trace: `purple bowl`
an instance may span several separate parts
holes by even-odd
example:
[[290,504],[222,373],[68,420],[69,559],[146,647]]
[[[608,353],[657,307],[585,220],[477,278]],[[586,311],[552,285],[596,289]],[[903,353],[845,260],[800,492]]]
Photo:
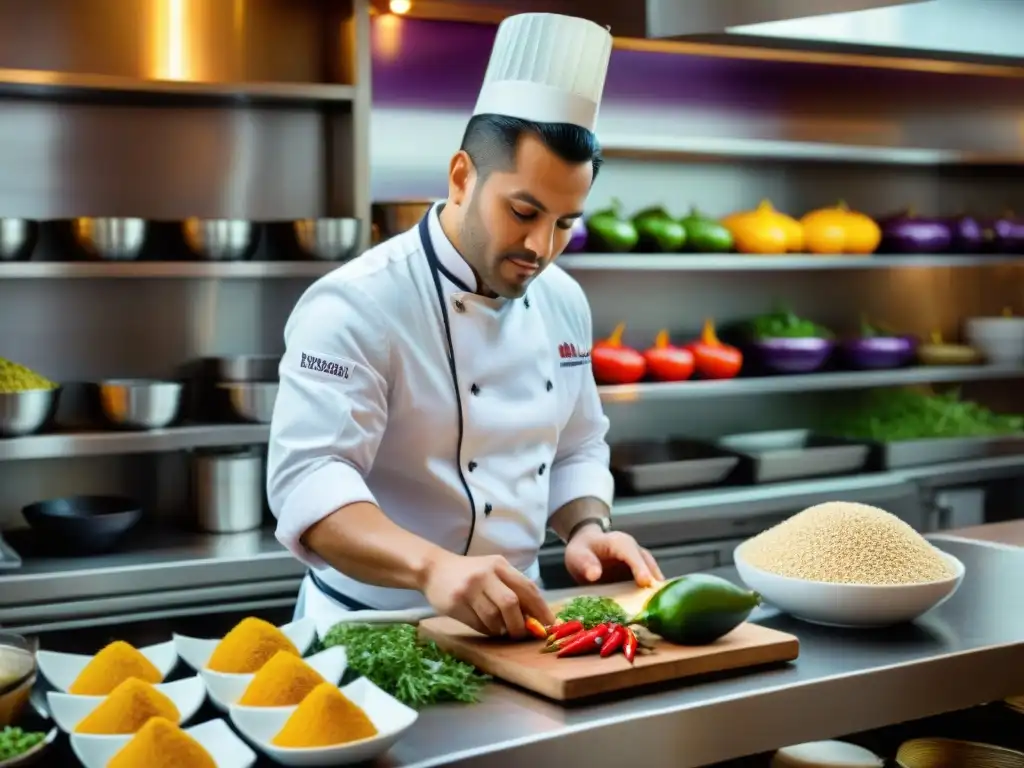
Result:
[[778,338],[764,339],[751,343],[750,348],[760,365],[771,372],[780,373],[810,373],[823,367],[828,360],[835,346],[834,342],[827,339],[810,337],[806,338]]
[[917,343],[911,336],[858,338],[845,341],[841,346],[841,351],[844,362],[851,368],[863,370],[900,368],[910,364],[914,359]]

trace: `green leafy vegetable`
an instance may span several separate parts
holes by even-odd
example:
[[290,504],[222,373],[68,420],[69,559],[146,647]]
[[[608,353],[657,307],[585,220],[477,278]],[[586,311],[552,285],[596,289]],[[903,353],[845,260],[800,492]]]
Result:
[[434,642],[419,640],[415,626],[406,624],[380,625],[343,622],[335,625],[321,641],[324,648],[340,645],[345,647],[349,667],[370,680],[379,687],[410,707],[417,708],[440,702],[456,702],[471,703],[477,701],[480,691],[489,679],[473,667],[440,650]]
[[873,390],[828,416],[823,423],[823,431],[835,436],[884,442],[893,442],[917,439],[992,436],[1024,432],[1024,417],[998,414],[974,402],[962,401],[958,391],[954,390],[944,394],[930,394],[910,389]]
[[592,596],[580,596],[573,599],[558,612],[556,618],[563,621],[579,620],[587,630],[603,623],[625,623],[628,618],[623,608],[615,601],[609,598]]
[[750,330],[756,340],[779,338],[832,338],[833,334],[830,330],[811,321],[798,316],[788,309],[780,309],[761,315],[750,321]]
[[46,734],[42,732],[25,732],[20,728],[7,726],[0,730],[0,761],[10,759],[23,754],[34,748],[45,739]]

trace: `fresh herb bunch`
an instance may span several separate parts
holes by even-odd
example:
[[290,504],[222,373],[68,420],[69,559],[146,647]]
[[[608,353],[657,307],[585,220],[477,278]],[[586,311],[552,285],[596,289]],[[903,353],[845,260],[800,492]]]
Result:
[[623,624],[629,619],[623,608],[615,601],[607,597],[581,596],[571,599],[558,613],[556,618],[564,622],[576,620],[581,622],[585,629],[590,629],[604,623],[612,623]]
[[750,329],[755,339],[762,340],[780,338],[817,338],[830,339],[834,336],[830,330],[812,321],[800,317],[787,309],[778,309],[772,312],[761,315],[750,321]]
[[415,626],[407,624],[364,624],[343,622],[336,625],[327,633],[321,644],[324,648],[345,646],[349,667],[413,709],[443,702],[477,702],[480,691],[490,678],[480,673],[471,665],[460,661],[440,650],[434,642],[419,640]]
[[34,748],[45,739],[46,734],[42,732],[27,732],[17,727],[7,726],[0,730],[0,761],[5,761],[23,754]]

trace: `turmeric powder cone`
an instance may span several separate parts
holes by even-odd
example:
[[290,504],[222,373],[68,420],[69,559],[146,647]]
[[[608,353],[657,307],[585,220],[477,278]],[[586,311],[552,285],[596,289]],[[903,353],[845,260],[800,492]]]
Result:
[[287,651],[279,651],[257,672],[237,703],[242,706],[257,707],[277,707],[297,705],[320,684],[326,682],[322,676],[299,657]]
[[119,685],[90,713],[77,724],[75,733],[103,735],[130,734],[137,733],[152,717],[161,717],[175,723],[180,722],[180,713],[173,701],[148,683],[132,677]]
[[162,683],[163,675],[149,659],[137,649],[124,641],[115,641],[105,647],[91,659],[68,689],[68,693],[75,695],[90,696],[106,696],[127,679],[134,678],[153,684]]
[[216,762],[200,743],[174,723],[164,718],[154,717],[149,720],[139,731],[107,764],[107,768],[217,768]]
[[335,746],[373,737],[379,732],[363,710],[345,696],[337,687],[326,682],[317,686],[298,706],[272,741],[275,746],[286,748],[310,748]]
[[239,622],[217,645],[206,665],[209,670],[222,673],[235,674],[249,674],[257,672],[279,651],[284,651],[301,658],[301,653],[281,630],[268,622],[254,617],[248,617]]

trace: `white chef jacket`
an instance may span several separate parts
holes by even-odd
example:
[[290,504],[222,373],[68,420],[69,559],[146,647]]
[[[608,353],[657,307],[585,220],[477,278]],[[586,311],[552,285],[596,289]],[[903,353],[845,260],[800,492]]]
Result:
[[270,432],[267,487],[271,509],[277,518],[277,538],[337,595],[376,610],[398,610],[426,605],[419,592],[366,585],[330,568],[300,542],[300,537],[312,525],[343,506],[360,501],[373,503],[398,525],[448,550],[473,556],[499,554],[531,578],[539,577],[537,557],[551,515],[571,500],[592,495],[611,506],[613,487],[606,434],[609,427],[590,368],[592,325],[588,302],[579,284],[553,264],[538,276],[521,299],[486,298],[473,292],[475,274],[443,233],[435,206],[420,226],[377,246],[314,283],[298,301],[285,327],[286,350],[280,365],[280,382]]

